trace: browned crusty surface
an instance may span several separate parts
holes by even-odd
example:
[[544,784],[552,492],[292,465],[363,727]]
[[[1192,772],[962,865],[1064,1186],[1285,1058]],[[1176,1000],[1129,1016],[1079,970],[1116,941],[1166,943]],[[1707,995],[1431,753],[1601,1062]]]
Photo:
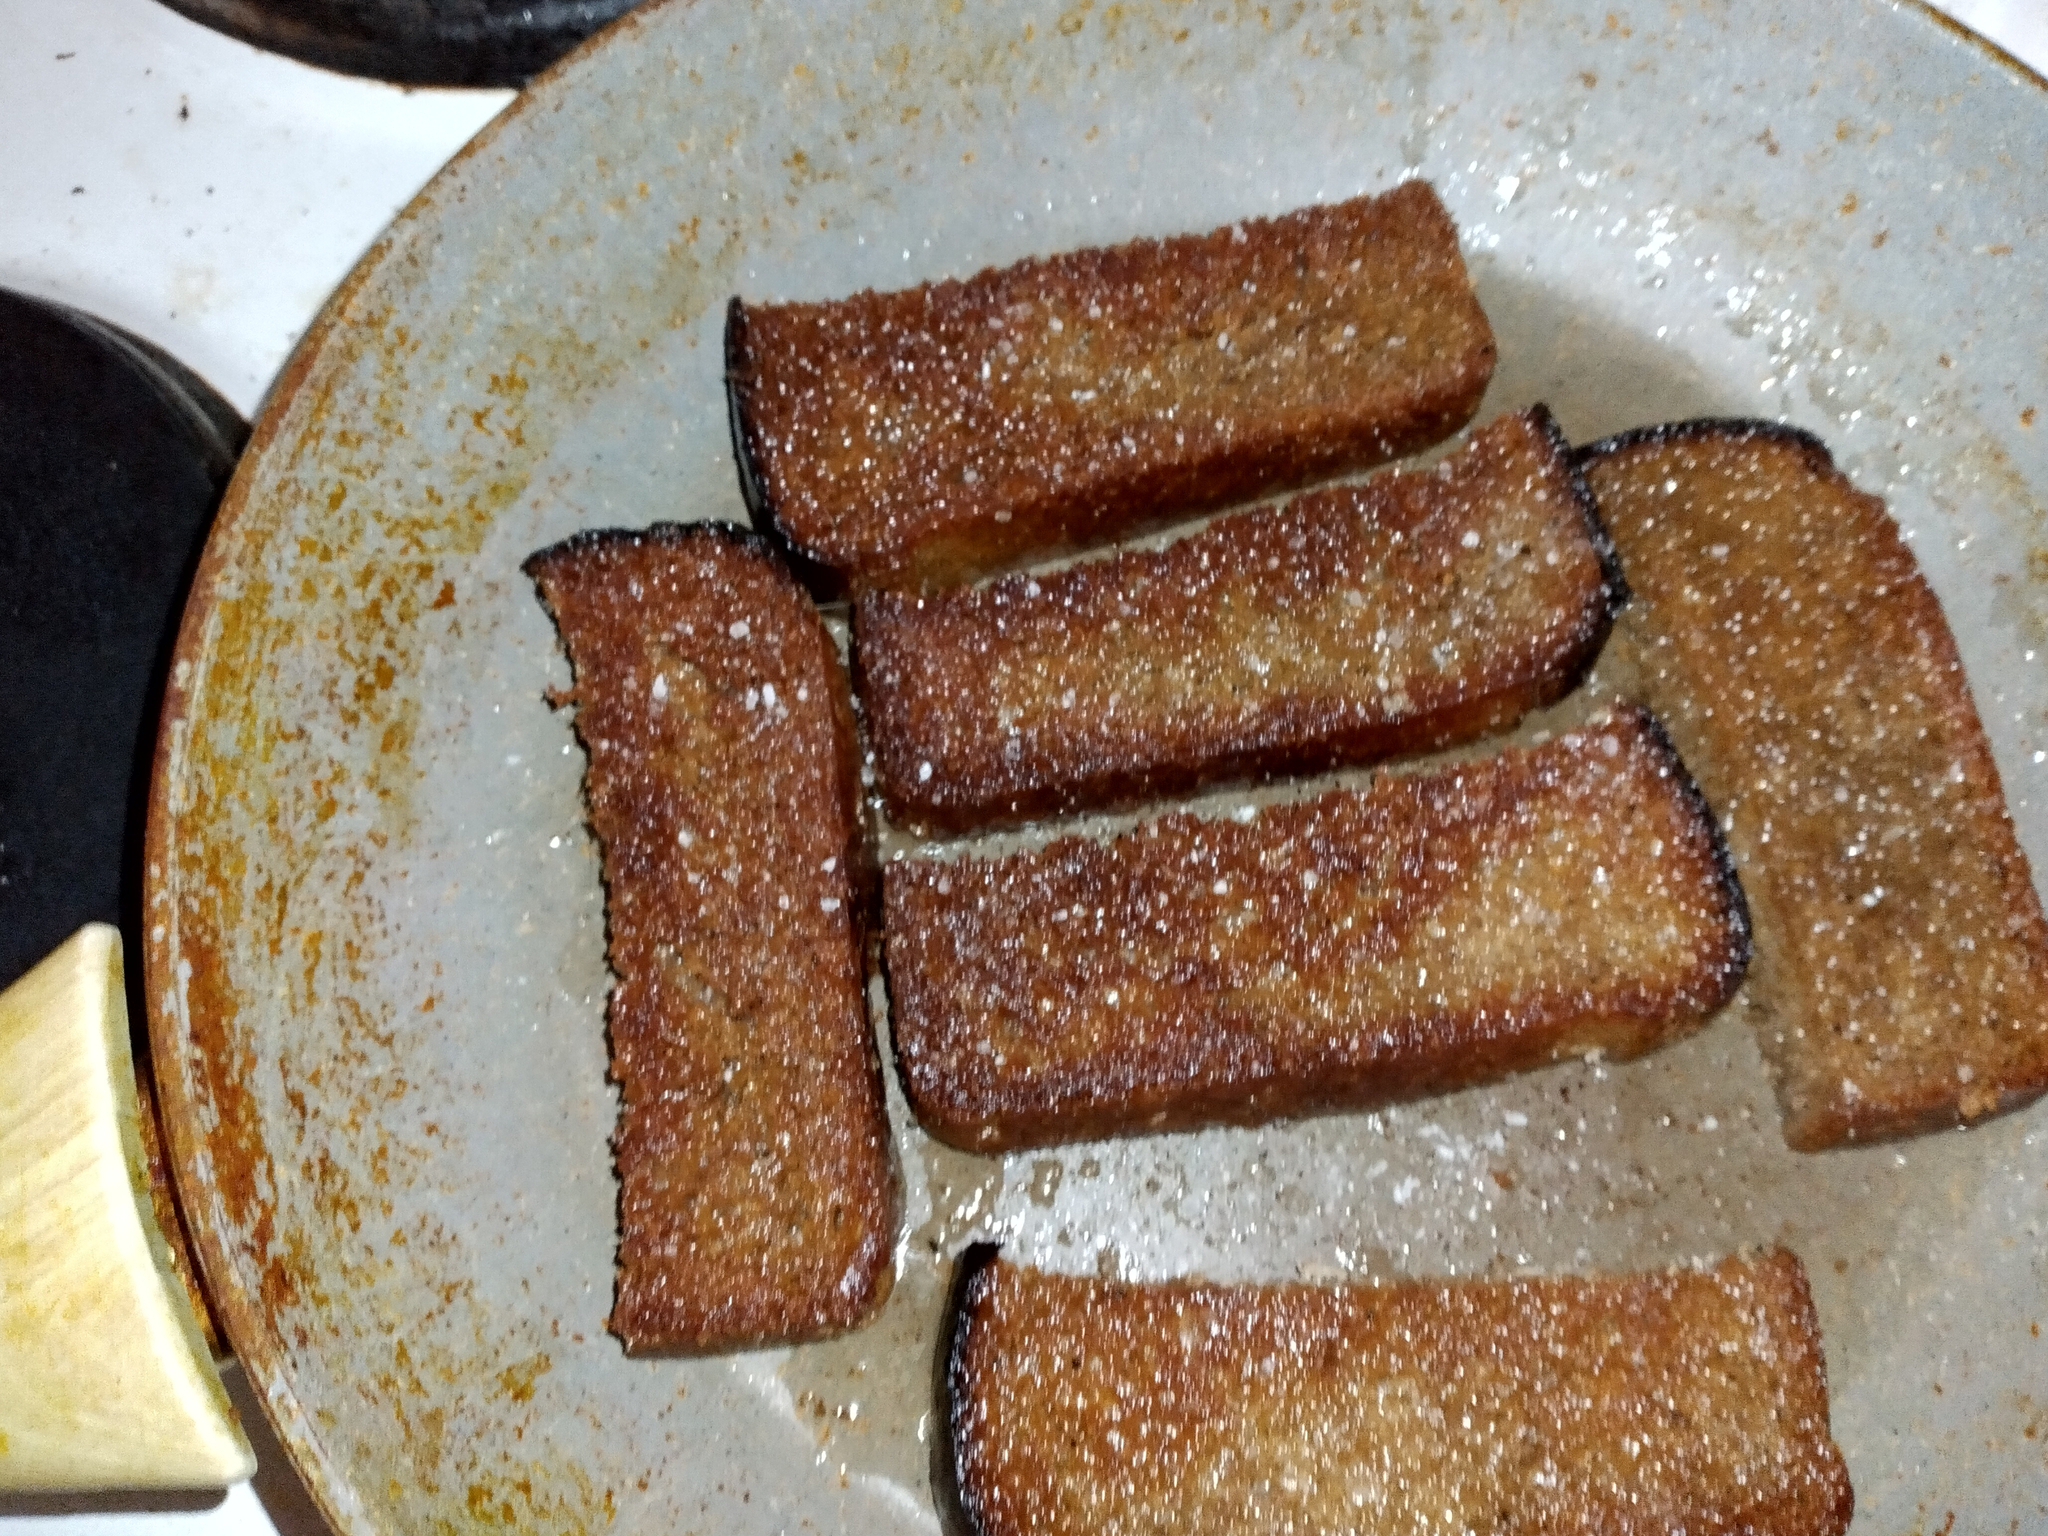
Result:
[[939,586],[1175,515],[1390,459],[1448,436],[1475,411],[1494,364],[1494,341],[1461,259],[1455,227],[1429,186],[1413,181],[1385,194],[1232,225],[1212,233],[1075,252],[905,291],[817,303],[731,306],[726,340],[729,384],[742,479],[757,518],[852,588]]
[[631,1353],[695,1353],[795,1341],[843,1330],[867,1319],[888,1295],[898,1200],[876,1049],[865,1011],[855,744],[850,695],[835,646],[804,593],[761,540],[737,530],[659,525],[640,533],[582,534],[527,561],[573,663],[575,728],[588,753],[589,820],[602,846],[613,989],[608,1010],[614,1075],[624,1092],[615,1152],[621,1184],[618,1284],[610,1325]]
[[1266,1532],[1509,1536],[1840,1536],[1850,1521],[1854,1496],[1829,1430],[1824,1361],[1804,1270],[1782,1249],[1699,1268],[1609,1277],[1405,1283],[1383,1286],[1144,1284],[1049,1275],[979,1252],[959,1287],[941,1401],[959,1524],[974,1536],[1229,1536]]
[[1695,423],[1597,445],[1586,464],[1638,600],[1624,620],[1645,660],[1642,693],[1662,715],[1717,809],[1756,914],[1758,958],[1750,994],[1762,1007],[1760,1038],[1777,1071],[1788,1143],[1804,1150],[1955,1125],[2027,1102],[2048,1088],[2048,932],[1949,629],[1906,544],[1879,499],[1857,492],[1816,441],[1785,429],[1741,423]]
[[1005,859],[893,862],[885,873],[885,943],[898,1065],[912,1109],[934,1137],[972,1150],[1008,1149],[1220,1122],[1249,1123],[1448,1090],[1593,1049],[1630,1057],[1696,1025],[1735,989],[1747,957],[1746,919],[1704,806],[1651,718],[1626,706],[1551,743],[1233,818],[1168,815],[1106,843],[1071,837]]
[[856,608],[856,654],[880,783],[893,821],[952,830],[1008,819],[1182,793],[1199,785],[1266,773],[1307,772],[1460,742],[1512,725],[1527,710],[1562,695],[1600,648],[1621,595],[1591,501],[1548,412],[1540,406],[1489,422],[1458,452],[1430,469],[1389,472],[1363,484],[1307,493],[1282,508],[1238,513],[1168,546],[934,595],[871,593]]

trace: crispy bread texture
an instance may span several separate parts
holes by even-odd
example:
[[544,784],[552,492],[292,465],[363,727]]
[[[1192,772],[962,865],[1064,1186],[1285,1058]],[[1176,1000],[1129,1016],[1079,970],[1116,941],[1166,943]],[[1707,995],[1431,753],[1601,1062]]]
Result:
[[618,1284],[610,1325],[632,1354],[702,1353],[818,1338],[863,1323],[887,1298],[899,1200],[875,1044],[864,1002],[863,871],[851,697],[837,651],[816,610],[764,540],[734,528],[668,525],[576,536],[525,563],[556,623],[574,670],[575,729],[587,752],[588,819],[602,846],[611,966],[617,978],[608,1009],[613,1074],[624,1092],[615,1152],[621,1186]]
[[1881,501],[1855,490],[1816,440],[1777,425],[1705,421],[1631,435],[1586,449],[1585,463],[1638,599],[1623,620],[1645,660],[1642,694],[1662,715],[1716,807],[1756,913],[1758,960],[1749,995],[1761,1006],[1760,1039],[1776,1070],[1788,1143],[1804,1151],[1968,1123],[2030,1101],[2048,1088],[2048,927],[2001,795],[1999,779],[1942,611]]
[[990,1151],[1356,1108],[1465,1086],[1595,1049],[1632,1057],[1697,1025],[1732,993],[1747,961],[1747,916],[1705,806],[1652,718],[1626,705],[1549,744],[1262,810],[1249,819],[1169,815],[1105,843],[1071,837],[1006,859],[893,862],[884,874],[885,944],[898,1069],[916,1117],[940,1141]]
[[1412,181],[1387,193],[1192,235],[1075,252],[907,290],[818,303],[731,304],[726,340],[729,399],[743,490],[758,525],[787,541],[829,585],[933,588],[1183,514],[1391,459],[1449,436],[1475,411],[1494,365],[1494,337],[1473,295],[1451,219],[1428,185]]
[[1237,513],[1168,546],[930,596],[872,593],[856,607],[856,658],[879,777],[892,821],[946,831],[1060,811],[1125,804],[1261,774],[1310,772],[1473,740],[1566,693],[1597,652],[1624,597],[1603,530],[1551,415],[1541,406],[1489,422],[1457,453],[1429,469],[1388,472],[1363,484],[1306,493],[1282,508]]
[[1003,1260],[985,1246],[964,1257],[942,1367],[937,1481],[954,1531],[976,1536],[1205,1536],[1244,1532],[1512,1531],[1537,1536],[1666,1536],[1673,1531],[1751,1536],[1841,1536],[1854,1506],[1844,1462],[1830,1437],[1824,1362],[1804,1270],[1784,1249],[1724,1260],[1712,1268],[1600,1277],[1342,1286],[1124,1282],[1050,1275]]

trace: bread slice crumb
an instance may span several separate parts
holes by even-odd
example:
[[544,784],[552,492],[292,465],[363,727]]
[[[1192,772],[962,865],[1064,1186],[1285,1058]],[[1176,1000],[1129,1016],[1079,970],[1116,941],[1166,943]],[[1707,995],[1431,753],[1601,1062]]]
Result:
[[1639,657],[1639,694],[1660,714],[1716,809],[1755,913],[1757,957],[1749,989],[1762,1046],[1775,1069],[1788,1144],[1804,1151],[1967,1124],[2029,1102],[2048,1089],[2048,930],[1950,630],[1905,541],[1879,499],[1857,491],[1815,438],[1773,423],[1701,421],[1629,434],[1583,451],[1583,463],[1636,594],[1616,634]]
[[939,1488],[957,1528],[978,1536],[1161,1536],[1184,1531],[1738,1531],[1760,1536],[1841,1536],[1854,1504],[1844,1461],[1830,1438],[1824,1359],[1803,1267],[1782,1248],[1728,1258],[1710,1267],[1613,1276],[1367,1285],[1140,1283],[1052,1275],[1009,1262],[983,1246],[964,1258],[941,1364]]
[[608,1006],[613,1075],[624,1090],[615,1153],[621,1185],[617,1292],[609,1324],[631,1354],[695,1354],[808,1340],[857,1326],[878,1311],[890,1290],[899,1194],[864,986],[865,863],[857,813],[856,747],[849,686],[833,640],[795,580],[758,536],[719,525],[581,534],[526,561],[572,662],[575,731],[586,749],[589,821],[602,847],[610,962],[617,979]]
[[1350,1109],[1450,1090],[1594,1050],[1629,1058],[1697,1026],[1734,991],[1749,953],[1745,909],[1706,808],[1653,718],[1624,706],[1548,743],[1228,818],[1169,814],[1105,843],[1071,836],[1011,857],[892,862],[885,871],[884,942],[898,1067],[911,1108],[931,1135],[970,1150],[991,1151]]
[[1431,187],[1411,181],[1383,194],[1230,225],[1210,233],[1077,251],[911,289],[815,303],[731,304],[726,337],[728,388],[742,487],[757,524],[799,552],[820,584],[851,590],[954,585],[1041,553],[1080,547],[1142,526],[1396,458],[1449,436],[1475,411],[1494,367],[1495,343],[1461,257],[1456,229]]
[[856,658],[881,788],[894,824],[956,831],[1028,817],[1180,795],[1201,786],[1277,773],[1307,773],[1460,743],[1512,726],[1528,710],[1563,696],[1598,651],[1625,596],[1592,502],[1546,409],[1539,407],[1494,419],[1437,465],[1305,494],[1284,506],[1236,514],[1165,546],[930,596],[872,593],[855,608]]

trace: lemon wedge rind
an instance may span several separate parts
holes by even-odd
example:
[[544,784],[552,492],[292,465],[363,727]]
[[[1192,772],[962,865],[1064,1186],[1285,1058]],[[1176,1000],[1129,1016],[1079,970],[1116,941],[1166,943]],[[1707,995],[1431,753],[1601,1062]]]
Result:
[[256,1460],[233,1412],[189,1297],[177,1277],[151,1201],[130,1044],[118,929],[89,924],[0,996],[0,1383],[0,1490],[46,1492],[104,1489],[203,1489],[223,1487],[252,1475]]

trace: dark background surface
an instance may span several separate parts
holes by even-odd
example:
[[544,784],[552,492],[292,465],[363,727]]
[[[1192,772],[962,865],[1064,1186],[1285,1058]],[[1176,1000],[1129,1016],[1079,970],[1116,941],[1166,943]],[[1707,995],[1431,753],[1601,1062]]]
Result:
[[628,9],[635,0],[164,0],[173,10],[242,41],[322,67],[408,85],[517,86],[586,37]]
[[248,429],[207,386],[162,353],[90,317],[0,290],[0,679],[0,987],[6,986],[88,920],[119,921],[127,953],[132,1018],[139,1026],[140,853],[157,719],[175,626],[214,511]]

